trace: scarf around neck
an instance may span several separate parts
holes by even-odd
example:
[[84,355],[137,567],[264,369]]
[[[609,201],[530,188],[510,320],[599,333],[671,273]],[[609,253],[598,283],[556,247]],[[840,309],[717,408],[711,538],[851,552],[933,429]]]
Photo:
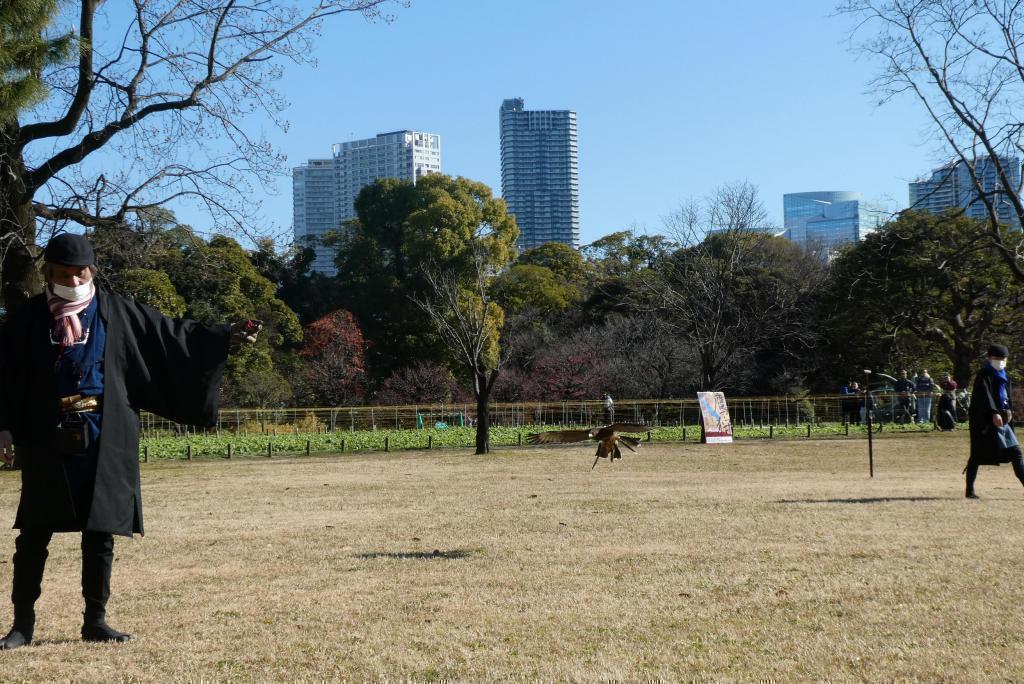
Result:
[[84,334],[78,315],[90,305],[96,294],[96,288],[94,283],[90,281],[90,293],[88,297],[80,301],[72,302],[55,295],[50,285],[46,287],[47,303],[50,311],[54,318],[54,334],[61,340],[60,345],[62,350],[72,345],[83,338]]
[[1007,390],[1008,376],[1005,369],[997,370],[986,362],[985,368],[987,373],[993,377],[997,390],[1000,409],[1007,409],[1009,401]]

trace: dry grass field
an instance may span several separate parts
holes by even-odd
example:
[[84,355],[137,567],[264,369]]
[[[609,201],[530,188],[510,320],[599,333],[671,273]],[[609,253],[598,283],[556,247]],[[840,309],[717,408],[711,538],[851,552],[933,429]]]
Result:
[[[81,608],[77,534],[54,537],[33,647],[0,654],[0,680],[220,680],[644,680],[1024,680],[1024,523],[1024,493],[1008,466],[981,470],[978,501],[964,501],[961,474],[967,446],[962,433],[876,441],[876,478],[868,480],[864,441],[746,442],[730,446],[644,445],[640,454],[590,471],[591,448],[507,450],[482,459],[461,451],[294,459],[153,463],[142,466],[148,536],[118,542],[110,623],[137,635],[130,645],[86,645],[77,640]],[[0,474],[0,509],[9,525],[19,489],[16,473]],[[4,534],[0,586],[7,593],[14,532]]]

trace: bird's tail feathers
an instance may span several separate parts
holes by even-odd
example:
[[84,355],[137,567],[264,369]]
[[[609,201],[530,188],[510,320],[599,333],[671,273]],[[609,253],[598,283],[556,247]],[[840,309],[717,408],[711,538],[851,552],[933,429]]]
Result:
[[620,434],[619,441],[627,447],[631,451],[636,452],[636,447],[640,446],[640,440],[635,438],[622,436]]

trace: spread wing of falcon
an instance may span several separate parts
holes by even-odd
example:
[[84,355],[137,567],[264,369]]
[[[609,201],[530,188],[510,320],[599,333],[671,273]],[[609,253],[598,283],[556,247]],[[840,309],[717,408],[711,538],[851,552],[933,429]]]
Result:
[[565,430],[563,431],[554,431],[532,434],[527,437],[530,444],[557,443],[570,443],[590,440],[592,435],[590,430]]
[[645,433],[652,429],[650,426],[636,424],[622,423],[615,423],[601,429],[619,433]]
[[593,440],[599,442],[592,470],[600,458],[608,458],[613,461],[621,458],[620,442],[630,450],[635,452],[640,443],[638,439],[626,436],[622,433],[644,433],[651,429],[644,425],[624,423],[616,423],[606,426],[593,428],[589,430],[575,430],[553,431],[528,435],[529,444],[560,443],[569,443]]

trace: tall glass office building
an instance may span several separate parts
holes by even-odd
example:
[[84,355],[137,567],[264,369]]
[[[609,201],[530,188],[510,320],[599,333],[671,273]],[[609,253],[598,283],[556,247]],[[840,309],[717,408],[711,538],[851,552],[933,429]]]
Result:
[[[988,218],[987,209],[979,197],[973,181],[970,167],[962,160],[933,170],[928,179],[909,183],[909,208],[937,213],[960,207],[967,216],[983,220]],[[1020,228],[1018,219],[1007,196],[998,192],[1001,187],[995,166],[990,156],[978,157],[975,167],[985,193],[996,193],[996,212],[1000,221],[1014,227]],[[1014,191],[1019,191],[1021,184],[1021,160],[1016,157],[998,157]]]
[[514,214],[520,231],[517,247],[523,251],[551,242],[559,242],[579,248],[579,181],[576,113],[569,110],[525,110],[523,98],[505,99],[499,109],[502,193],[510,213]]
[[[414,182],[424,174],[441,172],[441,140],[438,134],[404,130],[380,134],[373,138],[332,145],[332,159],[310,160],[305,164],[293,169],[293,216],[295,241],[302,245],[310,238],[317,238],[329,231],[339,229],[344,221],[355,218],[354,202],[361,188],[380,178],[397,178]],[[316,244],[316,256],[311,270],[328,275],[336,274],[333,250]]]
[[784,236],[807,249],[820,250],[826,254],[845,244],[861,240],[870,232],[883,225],[889,216],[883,208],[864,203],[859,193],[844,191],[822,191],[818,192],[790,193],[784,195]]

